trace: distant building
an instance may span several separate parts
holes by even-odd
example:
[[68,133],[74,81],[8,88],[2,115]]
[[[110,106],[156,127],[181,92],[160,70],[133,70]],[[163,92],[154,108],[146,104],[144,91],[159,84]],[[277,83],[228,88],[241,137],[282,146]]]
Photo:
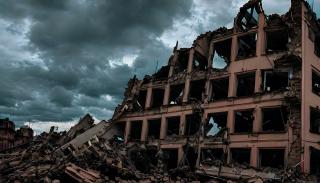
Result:
[[3,119],[0,119],[0,151],[6,149],[10,148],[14,146],[15,132],[15,124],[7,118]]
[[8,149],[13,147],[16,146],[29,143],[30,142],[33,140],[33,131],[30,127],[26,126],[22,126],[21,128],[16,131],[15,130],[15,124],[7,118],[3,119],[0,119],[0,151]]
[[15,141],[14,145],[19,145],[28,143],[32,141],[33,137],[33,131],[30,127],[26,126],[24,126],[22,127],[16,131],[15,136]]

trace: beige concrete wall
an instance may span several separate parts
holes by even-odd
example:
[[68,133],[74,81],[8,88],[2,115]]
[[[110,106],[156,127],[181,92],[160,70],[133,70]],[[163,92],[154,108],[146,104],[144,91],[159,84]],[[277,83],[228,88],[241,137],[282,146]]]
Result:
[[320,149],[320,144],[318,143],[320,139],[320,135],[310,133],[310,106],[315,107],[320,106],[320,97],[312,92],[312,70],[320,71],[320,58],[314,54],[314,43],[309,39],[308,23],[305,17],[304,12],[308,11],[303,5],[303,10],[302,33],[302,90],[302,107],[301,111],[302,117],[302,144],[304,151],[301,161],[303,162],[304,166],[304,171],[309,173],[310,169],[310,151],[309,149],[311,146],[317,149]]

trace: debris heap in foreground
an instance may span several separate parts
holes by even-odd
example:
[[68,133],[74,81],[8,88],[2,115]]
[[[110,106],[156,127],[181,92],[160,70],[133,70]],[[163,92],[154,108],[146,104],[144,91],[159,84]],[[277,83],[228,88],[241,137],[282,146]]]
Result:
[[300,0],[291,0],[291,7],[285,15],[265,15],[260,0],[251,0],[240,9],[234,23],[234,28],[228,29],[223,27],[198,36],[191,48],[180,48],[176,45],[167,65],[151,76],[145,76],[141,81],[135,77],[130,80],[126,89],[123,102],[117,107],[111,120],[107,122],[103,121],[84,130],[80,126],[64,134],[51,131],[38,137],[28,148],[10,149],[1,155],[0,176],[5,181],[19,180],[24,183],[33,180],[41,180],[48,182],[182,182],[318,182],[320,175],[320,24],[307,2]]

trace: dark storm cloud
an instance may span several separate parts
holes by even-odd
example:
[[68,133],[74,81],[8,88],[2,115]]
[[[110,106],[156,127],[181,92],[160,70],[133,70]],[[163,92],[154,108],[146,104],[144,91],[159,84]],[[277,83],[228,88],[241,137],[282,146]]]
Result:
[[[136,74],[141,76],[155,69],[157,59],[160,65],[166,62],[171,53],[169,49],[155,38],[161,36],[162,32],[171,27],[174,19],[190,16],[191,0],[183,0],[173,1],[169,0],[153,1],[101,0],[95,1],[83,0],[79,1],[63,0],[56,1],[48,0],[14,0],[10,1],[0,1],[0,28],[4,33],[13,37],[9,41],[14,41],[19,45],[23,40],[25,44],[15,47],[13,43],[6,47],[0,47],[0,60],[2,77],[0,81],[1,86],[0,95],[0,117],[9,117],[17,121],[27,121],[31,120],[46,121],[68,121],[90,112],[99,119],[106,119],[110,117],[115,106],[121,101],[124,89],[129,78]],[[136,57],[133,68],[123,62],[123,57],[130,55]],[[6,40],[4,35],[0,36],[0,40]],[[20,38],[15,41],[15,36]]]
[[73,100],[73,95],[71,91],[67,90],[64,88],[60,86],[55,86],[50,92],[50,101],[57,104],[58,105],[63,107],[67,107],[71,106],[71,104]]

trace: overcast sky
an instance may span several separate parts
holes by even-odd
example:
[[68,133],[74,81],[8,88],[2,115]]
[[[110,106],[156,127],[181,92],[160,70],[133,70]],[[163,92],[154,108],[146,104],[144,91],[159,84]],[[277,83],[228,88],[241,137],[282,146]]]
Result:
[[[153,74],[159,61],[159,66],[167,64],[168,59],[172,53],[172,48],[178,39],[180,47],[190,47],[193,40],[200,34],[224,26],[230,27],[234,18],[238,12],[240,6],[247,1],[244,0],[124,0],[5,0],[0,0],[0,71],[1,75],[0,84],[0,118],[8,117],[19,125],[30,122],[37,131],[50,129],[50,125],[59,125],[61,129],[66,129],[86,113],[90,113],[98,120],[110,118],[116,105],[121,102],[124,90],[127,85],[127,81],[136,74],[141,80],[144,74]],[[287,12],[291,0],[264,0],[264,9],[267,14]],[[320,0],[314,0],[314,7],[317,12],[320,8]]]

